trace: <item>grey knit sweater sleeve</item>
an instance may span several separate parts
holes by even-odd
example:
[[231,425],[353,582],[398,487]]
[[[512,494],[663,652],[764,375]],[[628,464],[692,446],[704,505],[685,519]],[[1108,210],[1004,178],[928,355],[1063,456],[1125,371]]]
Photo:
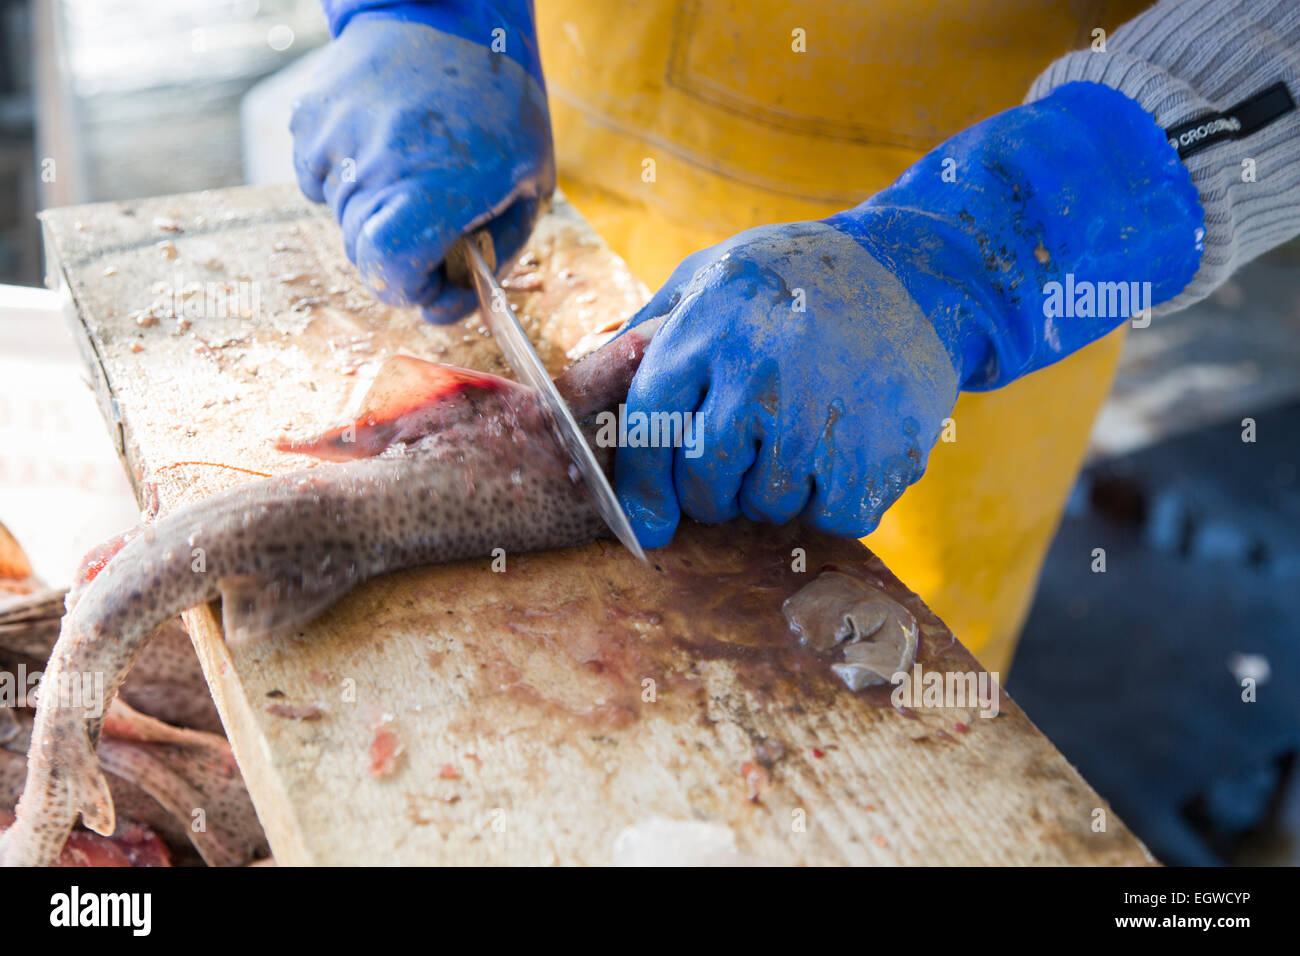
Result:
[[[1141,104],[1164,130],[1238,105],[1281,80],[1300,107],[1300,0],[1162,0],[1105,39],[1105,50],[1074,51],[1053,63],[1033,84],[1025,102],[1041,98],[1060,85],[1075,81],[1093,81],[1112,87]],[[1294,109],[1245,137],[1220,142],[1185,157],[1205,212],[1205,248],[1197,274],[1182,293],[1156,311],[1170,312],[1204,298],[1244,263],[1300,233],[1300,109]]]

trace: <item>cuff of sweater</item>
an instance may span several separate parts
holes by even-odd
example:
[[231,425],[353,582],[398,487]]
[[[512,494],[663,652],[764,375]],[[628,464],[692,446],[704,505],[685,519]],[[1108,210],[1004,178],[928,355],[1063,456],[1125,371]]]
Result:
[[[1054,62],[1033,84],[1025,102],[1037,101],[1065,83],[1083,80],[1105,84],[1139,103],[1164,130],[1229,108],[1281,80],[1298,100],[1300,59],[1280,38],[1252,24],[1222,23],[1210,6],[1195,24],[1154,9],[1118,31],[1110,41],[1108,52],[1076,51]],[[1183,292],[1156,309],[1157,314],[1172,312],[1205,298],[1242,264],[1300,233],[1300,171],[1292,159],[1300,136],[1300,110],[1292,110],[1242,139],[1224,140],[1184,158],[1205,214],[1205,249],[1198,271]],[[1202,35],[1207,25],[1223,28],[1215,40],[1249,34],[1250,55],[1244,56],[1229,43],[1188,44],[1188,35]]]

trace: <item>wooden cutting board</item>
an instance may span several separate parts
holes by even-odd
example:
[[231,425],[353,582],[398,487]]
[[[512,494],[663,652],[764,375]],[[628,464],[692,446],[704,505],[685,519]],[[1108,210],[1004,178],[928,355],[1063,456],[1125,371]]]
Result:
[[[818,658],[791,642],[780,603],[830,564],[873,579],[914,613],[921,625],[920,661],[928,670],[971,672],[980,668],[944,625],[860,543],[737,521],[722,527],[687,526],[644,566],[610,541],[546,554],[506,556],[504,570],[489,559],[389,575],[360,587],[300,635],[244,646],[226,645],[217,606],[199,607],[184,616],[276,857],[283,864],[550,864],[683,861],[791,864],[1142,864],[1152,862],[1144,848],[1004,693],[996,717],[981,717],[976,708],[894,708],[885,688],[851,693]],[[379,361],[398,352],[508,374],[499,353],[475,316],[450,328],[429,326],[412,311],[375,303],[347,263],[335,224],[288,187],[238,189],[55,210],[44,215],[52,282],[65,296],[100,401],[146,513],[159,514],[238,482],[313,464],[273,450],[269,440],[284,432],[310,433],[340,422]],[[648,293],[561,197],[546,216],[506,287],[545,361],[557,372],[583,336],[632,314]]]

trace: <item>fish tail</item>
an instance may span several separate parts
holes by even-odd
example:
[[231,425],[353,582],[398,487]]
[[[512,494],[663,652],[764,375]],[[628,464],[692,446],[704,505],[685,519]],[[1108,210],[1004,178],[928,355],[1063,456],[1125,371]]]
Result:
[[[13,825],[0,838],[0,866],[51,866],[58,858],[79,814],[87,827],[104,836],[112,835],[116,827],[114,803],[83,723],[57,729],[63,738],[60,749],[60,775],[51,774],[49,765],[29,758],[27,779]],[[38,727],[37,734],[49,730]]]

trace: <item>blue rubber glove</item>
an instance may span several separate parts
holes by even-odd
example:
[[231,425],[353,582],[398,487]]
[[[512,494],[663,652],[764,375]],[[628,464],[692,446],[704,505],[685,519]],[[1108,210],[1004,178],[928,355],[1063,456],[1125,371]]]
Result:
[[299,185],[310,200],[329,203],[342,228],[346,252],[368,286],[386,303],[420,306],[426,320],[451,323],[476,308],[474,294],[448,282],[441,264],[447,250],[461,235],[488,224],[501,268],[521,250],[556,182],[548,108],[536,48],[531,5],[525,0],[491,4],[460,1],[387,4],[358,0],[325,2],[334,39],[309,91],[296,102],[291,125]]
[[[1203,215],[1190,175],[1150,115],[1125,96],[1102,85],[1075,82],[1037,102],[1003,112],[959,134],[927,155],[889,188],[860,206],[821,221],[759,227],[687,258],[628,327],[665,316],[631,386],[625,413],[630,423],[655,412],[694,412],[697,441],[673,447],[620,447],[616,461],[616,487],[643,546],[660,547],[670,540],[683,513],[709,523],[741,515],[778,524],[797,517],[823,532],[856,537],[874,531],[883,513],[919,476],[961,389],[995,388],[1060,359],[1118,327],[1132,313],[1177,296],[1196,272],[1202,248]],[[1062,305],[1062,294],[1102,283],[1150,282],[1148,299],[1104,316]]]

